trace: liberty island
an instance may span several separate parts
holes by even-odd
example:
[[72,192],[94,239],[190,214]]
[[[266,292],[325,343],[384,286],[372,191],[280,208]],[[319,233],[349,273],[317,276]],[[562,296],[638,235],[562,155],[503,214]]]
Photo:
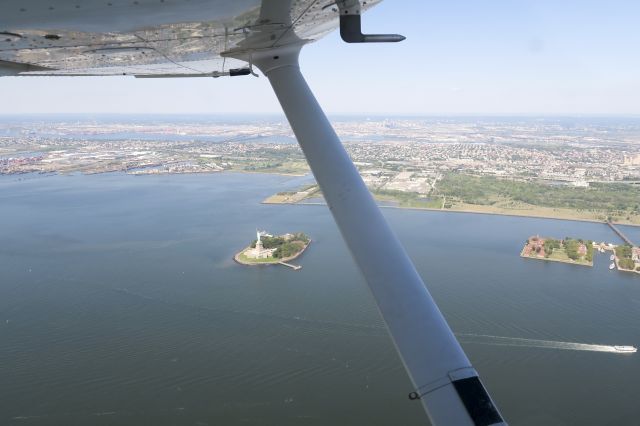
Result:
[[234,260],[239,263],[245,265],[281,264],[290,267],[296,271],[302,267],[285,263],[296,258],[302,254],[311,242],[310,238],[306,234],[299,232],[294,234],[288,233],[278,236],[274,236],[264,231],[256,231],[256,238],[249,247],[245,248],[234,256]]

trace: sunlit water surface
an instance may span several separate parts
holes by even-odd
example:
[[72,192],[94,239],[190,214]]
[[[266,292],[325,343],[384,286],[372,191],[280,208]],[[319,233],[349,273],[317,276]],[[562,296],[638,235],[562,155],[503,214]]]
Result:
[[[273,425],[425,424],[425,416],[419,405],[406,397],[412,389],[365,284],[359,275],[326,207],[262,205],[258,202],[275,192],[297,187],[309,178],[231,174],[137,177],[117,174],[86,176],[3,176],[0,185],[0,425],[226,425],[230,424]],[[608,270],[608,256],[598,255],[593,268],[521,259],[518,254],[528,235],[570,236],[617,242],[616,236],[603,224],[499,216],[394,210],[384,212],[406,247],[440,307],[506,418],[514,425],[573,425],[634,424],[640,416],[638,401],[639,356],[614,353],[611,345],[640,345],[640,277]],[[243,267],[232,262],[233,253],[247,244],[258,228],[277,233],[303,231],[313,238],[312,246],[297,262],[304,267],[299,272],[282,267]],[[624,227],[632,239],[640,240],[640,229]]]

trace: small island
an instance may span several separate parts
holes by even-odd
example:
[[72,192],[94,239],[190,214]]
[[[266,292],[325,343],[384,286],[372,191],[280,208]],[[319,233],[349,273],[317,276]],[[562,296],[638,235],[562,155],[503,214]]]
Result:
[[566,238],[562,240],[551,238],[536,236],[531,236],[526,242],[521,254],[522,257],[551,261],[554,261],[587,266],[593,266],[593,259],[594,247],[592,241],[585,241],[581,239]]
[[[535,235],[528,238],[520,254],[524,258],[561,262],[578,265],[593,266],[593,258],[596,251],[604,253],[608,251],[612,252],[609,258],[611,262],[609,266],[610,270],[616,269],[620,271],[629,272],[640,274],[640,248],[627,242],[621,245],[603,242],[597,243],[589,240],[577,239],[567,237],[562,240]],[[623,235],[619,234],[627,241],[629,240]]]
[[287,263],[301,255],[312,241],[306,234],[300,232],[292,234],[290,233],[276,236],[269,234],[265,231],[257,231],[255,240],[247,247],[234,256],[234,260],[239,263],[245,265],[259,265],[280,264],[289,267],[298,271],[301,267]]

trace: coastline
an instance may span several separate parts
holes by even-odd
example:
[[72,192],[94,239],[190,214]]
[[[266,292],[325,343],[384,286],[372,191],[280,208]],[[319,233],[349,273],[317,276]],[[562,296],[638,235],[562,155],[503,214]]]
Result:
[[276,171],[272,172],[267,170],[251,171],[227,169],[229,170],[210,170],[194,171],[174,172],[144,173],[137,173],[134,171],[118,169],[116,170],[87,170],[72,170],[31,171],[0,173],[0,176],[14,177],[31,174],[40,176],[45,175],[67,175],[77,173],[84,175],[95,175],[117,173],[121,173],[130,176],[156,176],[179,175],[195,175],[228,173],[245,174],[253,174],[276,175],[290,177],[303,177],[309,173],[288,173]]
[[284,258],[278,259],[273,261],[265,262],[247,262],[241,259],[240,260],[240,255],[246,251],[246,250],[251,248],[251,246],[248,246],[237,253],[233,257],[234,261],[242,265],[250,266],[271,265],[277,265],[281,263],[285,263],[295,259],[304,253],[311,243],[312,241],[310,238],[306,245],[298,252],[295,255]]
[[223,170],[219,172],[223,173],[227,173],[246,174],[258,174],[275,175],[291,177],[303,177],[309,173],[303,173],[299,174],[295,173],[276,172],[264,171],[253,171],[235,170],[231,169],[229,170]]
[[[577,218],[571,218],[543,215],[521,214],[513,213],[491,212],[487,211],[446,209],[422,207],[407,207],[383,205],[378,205],[379,208],[406,210],[426,211],[450,213],[464,213],[471,214],[492,215],[518,217],[572,221],[606,224],[606,222],[593,219]],[[327,203],[315,202],[268,202],[262,201],[261,204],[274,205],[282,204],[289,205],[327,206]],[[611,222],[615,225],[629,226],[636,227],[640,227],[640,224],[620,222]]]
[[[116,173],[121,173],[128,176],[156,176],[179,175],[193,175],[235,173],[236,174],[252,174],[275,175],[289,177],[300,177],[305,176],[309,173],[300,174],[276,172],[260,171],[228,170],[175,173],[177,172],[136,174],[121,170],[104,171],[95,172],[75,171],[28,172],[20,173],[0,173],[0,176],[5,176],[9,178],[27,175],[36,175],[40,177],[48,175],[66,175],[75,173],[79,173],[83,175],[94,175]],[[503,216],[545,219],[605,224],[606,222],[600,220],[574,217],[563,217],[547,215],[525,214],[521,214],[514,212],[504,212],[458,209],[448,209],[424,207],[408,207],[385,205],[377,205],[381,208],[406,210],[425,211],[452,213],[461,213],[491,215]],[[315,202],[282,202],[284,201],[268,202],[264,199],[260,204],[306,205],[327,206],[327,203]],[[611,222],[615,225],[627,226],[640,228],[640,223],[620,222]]]

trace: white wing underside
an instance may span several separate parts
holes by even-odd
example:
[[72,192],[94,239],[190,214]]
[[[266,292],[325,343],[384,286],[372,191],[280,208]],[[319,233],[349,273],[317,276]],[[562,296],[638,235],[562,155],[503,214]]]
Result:
[[[0,6],[0,75],[166,75],[223,73],[231,69],[245,67],[245,62],[222,56],[223,52],[240,48],[250,39],[254,49],[273,47],[291,42],[293,38],[310,42],[322,37],[338,26],[338,12],[331,0],[264,1],[264,6],[260,0],[46,0],[3,0]],[[381,0],[366,1],[365,10]]]

